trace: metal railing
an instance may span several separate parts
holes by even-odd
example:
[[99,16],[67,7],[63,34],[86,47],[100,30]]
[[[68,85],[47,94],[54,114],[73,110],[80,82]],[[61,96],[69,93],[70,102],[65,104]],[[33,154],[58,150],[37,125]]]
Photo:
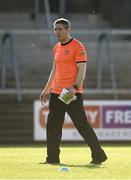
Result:
[[112,83],[112,84],[114,99],[117,99],[117,90],[116,92],[117,88],[116,81],[115,71],[114,64],[112,58],[111,42],[111,36],[110,32],[107,32],[100,34],[98,39],[97,46],[96,58],[97,64],[97,87],[99,91],[102,87],[102,67],[103,69],[101,58],[102,47],[102,43],[105,42],[106,48],[107,58],[108,66],[109,70]]
[[62,17],[64,17],[66,13],[66,0],[59,0],[59,15]]
[[[51,46],[54,45],[55,41],[55,39],[51,30],[52,30],[52,20],[50,6],[49,0],[43,0],[45,8],[45,14],[47,25],[48,30],[49,34],[49,39]],[[37,27],[39,24],[39,17],[40,13],[39,6],[40,1],[38,0],[34,0],[34,9],[35,23]]]
[[20,82],[19,76],[18,65],[16,59],[16,51],[15,46],[14,37],[12,33],[5,33],[2,38],[1,45],[1,55],[0,59],[1,65],[1,87],[2,89],[6,89],[6,78],[7,72],[6,67],[7,65],[5,57],[5,53],[7,41],[9,41],[10,48],[11,58],[12,65],[14,77],[16,82],[16,90],[18,102],[19,101],[23,100],[22,99],[21,93]]
[[[127,87],[123,88],[117,88],[117,83],[115,87],[116,92],[113,88],[103,88],[99,89],[98,83],[98,79],[97,81],[97,88],[91,88],[85,89],[85,94],[98,94],[113,95],[114,93],[115,92],[116,94],[116,96],[121,95],[131,95],[131,88]],[[109,36],[111,36],[111,38],[109,41],[109,48],[111,51],[111,64],[113,60],[112,53],[112,49],[111,45],[113,45],[114,41],[111,41],[112,37],[120,36],[124,37],[128,35],[129,36],[131,36],[131,30],[127,29],[121,30],[117,29],[113,29],[108,33],[110,33]],[[14,35],[23,35],[27,36],[32,35],[43,35],[47,36],[48,34],[48,30],[42,30],[34,29],[36,30],[29,29],[31,30],[24,30],[16,29],[11,31]],[[87,36],[93,35],[97,35],[98,37],[99,42],[101,38],[99,37],[107,31],[103,30],[84,30],[78,29],[72,32],[73,35],[81,34],[79,35],[89,35]],[[31,89],[23,88],[22,90],[21,88],[21,93],[24,94],[32,95],[33,94],[39,94],[41,93],[41,89],[37,88],[38,89]],[[102,52],[102,43],[105,43],[107,50],[107,44],[106,39],[102,39],[100,43],[100,45],[97,41],[97,49],[98,47],[98,43],[100,47],[100,55],[97,54],[97,61],[99,61],[98,59],[99,59],[101,54]],[[16,94],[16,90],[14,89],[8,91],[7,89],[3,91],[0,90],[0,94]],[[115,82],[116,84],[116,82],[115,69],[113,64],[113,69]],[[0,31],[0,35],[4,35],[2,34],[6,31],[1,29]],[[101,79],[102,73],[99,78],[99,81]],[[96,43],[92,42],[90,43],[93,43],[93,47]],[[109,63],[109,58],[107,58],[107,59]],[[102,85],[102,81],[100,86],[101,87]],[[110,65],[110,70],[112,69]],[[107,54],[108,55],[109,51]],[[101,63],[103,62],[98,62]],[[98,69],[97,72],[98,74]],[[129,47],[131,47],[130,45]],[[99,58],[98,57],[99,56]]]

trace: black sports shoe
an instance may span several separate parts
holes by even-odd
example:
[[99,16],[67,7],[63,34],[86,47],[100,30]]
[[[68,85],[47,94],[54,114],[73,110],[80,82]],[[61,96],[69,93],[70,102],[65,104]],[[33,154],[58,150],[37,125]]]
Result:
[[92,162],[91,160],[90,164],[99,165],[103,162],[107,160],[108,159],[106,155],[100,159],[92,159]]
[[107,160],[107,157],[103,149],[101,149],[98,153],[97,151],[92,153],[92,162],[91,160],[90,164],[94,164],[98,165]]

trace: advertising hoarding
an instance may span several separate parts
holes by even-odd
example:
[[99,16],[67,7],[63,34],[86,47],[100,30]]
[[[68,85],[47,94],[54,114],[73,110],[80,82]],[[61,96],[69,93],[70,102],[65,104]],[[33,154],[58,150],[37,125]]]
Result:
[[[131,102],[129,101],[96,101],[84,100],[84,107],[87,117],[87,119],[95,131],[99,140],[110,141],[130,141],[131,139]],[[42,140],[46,141],[46,126],[47,118],[49,110],[48,107],[48,103],[46,104],[42,107],[41,102],[39,101],[35,101],[34,104],[34,140],[38,141]],[[82,138],[74,126],[70,118],[66,112],[63,128],[62,135],[62,140],[69,141],[79,141],[83,140]]]

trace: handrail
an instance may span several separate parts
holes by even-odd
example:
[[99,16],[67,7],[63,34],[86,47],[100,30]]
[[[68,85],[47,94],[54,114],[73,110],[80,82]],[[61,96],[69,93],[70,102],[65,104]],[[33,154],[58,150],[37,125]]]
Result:
[[[42,0],[44,1],[45,9],[45,13],[47,25],[49,37],[50,42],[51,46],[54,45],[55,41],[55,39],[52,32],[52,20],[50,6],[49,0]],[[37,0],[34,0],[34,11],[35,23],[37,27],[39,23],[38,24],[39,20],[39,13],[40,15],[39,8],[39,2],[41,1]]]
[[34,0],[34,16],[36,28],[38,26],[39,12],[40,11],[39,8],[39,0]]
[[115,70],[114,65],[112,59],[111,41],[111,37],[109,36],[111,36],[109,32],[105,32],[107,33],[101,33],[103,34],[99,35],[97,47],[96,59],[97,63],[97,87],[100,91],[102,84],[102,63],[100,55],[101,55],[101,48],[102,42],[106,41],[105,42],[106,44],[107,60],[109,69],[112,83],[114,98],[115,99],[117,99],[117,90],[116,92],[117,87],[116,83]]
[[[51,13],[49,0],[44,0],[45,6],[45,12],[47,24],[48,30],[53,30],[52,29],[53,25],[52,27],[52,22]],[[52,45],[54,45],[55,41],[55,39],[53,35],[53,32],[51,32],[53,31],[49,32],[49,37],[51,46]]]
[[[44,35],[48,35],[49,31],[50,31],[51,33],[52,29],[51,30],[45,29],[12,29],[9,31],[16,35],[39,35],[37,34]],[[73,30],[71,34],[75,35],[73,34],[92,35],[98,35],[98,36],[109,31],[109,30],[105,30],[99,29],[100,30],[88,29],[84,29],[86,30],[80,29],[77,29]],[[131,29],[111,29],[110,28],[110,33],[112,37],[117,35],[122,36],[124,36],[131,35]],[[0,29],[0,34],[1,34],[5,33],[6,29]]]
[[8,39],[9,41],[10,46],[11,58],[13,69],[13,71],[16,83],[17,97],[18,101],[21,101],[22,99],[20,87],[20,81],[19,76],[18,65],[16,59],[16,51],[15,46],[14,37],[12,33],[5,33],[2,38],[1,45],[1,58],[2,68],[1,85],[2,89],[6,89],[6,61],[4,57],[5,53],[4,55],[5,46]]
[[59,0],[59,15],[62,17],[64,17],[66,13],[66,0]]

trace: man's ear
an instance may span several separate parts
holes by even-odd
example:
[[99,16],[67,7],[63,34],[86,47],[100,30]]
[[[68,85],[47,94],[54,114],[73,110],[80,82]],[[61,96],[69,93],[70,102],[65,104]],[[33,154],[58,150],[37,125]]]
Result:
[[70,27],[69,29],[68,27],[67,32],[70,33],[71,31]]

